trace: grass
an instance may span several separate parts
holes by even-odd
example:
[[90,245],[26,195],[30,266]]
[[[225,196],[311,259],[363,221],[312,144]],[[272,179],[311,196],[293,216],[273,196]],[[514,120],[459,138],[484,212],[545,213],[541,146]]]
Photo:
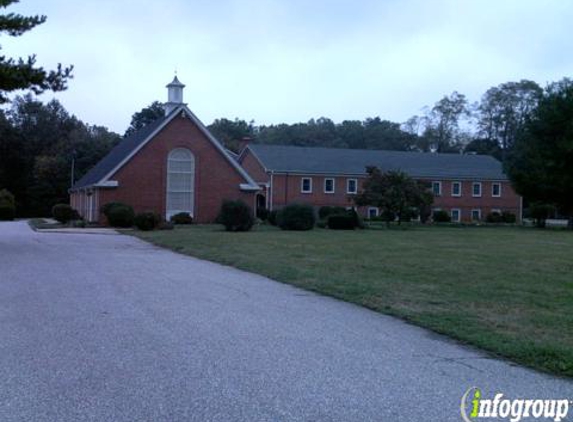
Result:
[[412,227],[405,230],[391,229],[348,231],[333,231],[321,229],[305,232],[288,232],[264,226],[248,233],[226,233],[218,226],[177,227],[174,231],[134,232],[137,236],[153,243],[187,254],[261,274],[277,280],[364,306],[377,311],[401,317],[408,321],[529,366],[560,375],[573,376],[573,232],[499,227],[492,228]]

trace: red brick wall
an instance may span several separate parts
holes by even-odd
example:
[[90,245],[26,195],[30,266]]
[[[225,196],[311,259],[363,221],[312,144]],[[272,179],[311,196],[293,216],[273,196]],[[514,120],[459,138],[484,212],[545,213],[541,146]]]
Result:
[[[346,185],[347,179],[356,177],[335,177],[335,194],[324,194],[324,179],[330,176],[284,175],[273,175],[272,181],[273,195],[273,208],[278,208],[293,202],[303,202],[318,207],[325,205],[346,207],[352,205],[351,195],[347,194]],[[501,197],[492,197],[492,182],[482,181],[482,196],[478,198],[472,196],[472,181],[462,181],[462,197],[452,197],[451,192],[452,180],[442,180],[442,195],[435,197],[433,208],[440,208],[449,212],[454,208],[460,209],[462,221],[471,221],[471,210],[480,209],[483,218],[494,209],[502,211],[510,211],[520,218],[520,198],[513,190],[509,182],[502,182]],[[312,193],[301,193],[301,181],[303,177],[312,177],[313,181]],[[358,190],[360,191],[365,178],[358,178]],[[365,214],[367,209],[360,210]],[[426,180],[431,183],[434,180]]]
[[256,158],[255,158],[250,150],[247,150],[245,154],[241,157],[240,161],[239,161],[241,165],[257,183],[267,183],[269,180],[269,175],[265,172],[264,168]]
[[[472,197],[472,185],[474,181],[461,181],[462,185],[462,195],[459,197],[452,197],[452,184],[454,181],[447,180],[442,182],[442,195],[434,198],[433,208],[440,208],[449,211],[455,208],[460,209],[462,221],[471,221],[471,209],[481,209],[482,219],[485,219],[486,215],[494,210],[507,211],[514,213],[520,219],[520,198],[514,191],[509,182],[501,182],[501,197],[492,197],[492,184],[495,182],[486,181],[482,181],[482,197]],[[474,182],[481,182],[477,180]]]
[[[118,181],[119,187],[112,189],[99,189],[99,206],[112,201],[123,202],[132,206],[136,212],[153,211],[165,216],[166,212],[166,204],[167,158],[170,151],[177,148],[187,148],[195,155],[195,178],[194,209],[195,222],[208,223],[214,220],[224,199],[241,199],[254,208],[254,193],[240,191],[239,185],[247,182],[194,124],[189,118],[176,117],[118,171],[109,179]],[[105,220],[100,214],[100,222]]]

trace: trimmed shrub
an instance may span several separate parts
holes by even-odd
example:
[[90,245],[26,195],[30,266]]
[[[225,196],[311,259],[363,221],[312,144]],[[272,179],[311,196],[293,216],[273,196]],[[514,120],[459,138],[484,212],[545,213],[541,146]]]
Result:
[[171,223],[176,224],[191,224],[193,223],[193,219],[189,213],[185,212],[182,212],[171,216],[170,221]]
[[113,207],[120,206],[126,206],[126,204],[119,202],[110,202],[101,206],[100,210],[107,218],[108,214]]
[[161,221],[158,227],[159,230],[172,230],[174,229],[174,225],[172,222],[162,221]]
[[102,213],[106,216],[109,225],[113,227],[127,228],[133,226],[134,218],[135,216],[133,208],[130,206],[120,202],[111,202],[103,205],[101,208]]
[[486,222],[489,223],[500,223],[504,222],[501,214],[497,212],[493,212],[486,215]]
[[133,226],[134,218],[135,217],[133,208],[130,206],[122,204],[118,204],[109,208],[106,215],[109,225],[113,227],[126,228]]
[[508,211],[503,211],[501,215],[502,221],[505,223],[511,224],[515,224],[517,220],[516,215]]
[[254,221],[252,210],[246,203],[240,200],[233,201],[229,200],[225,200],[222,205],[219,214],[217,218],[217,222],[225,226],[225,230],[234,232],[243,231],[248,231],[252,228]]
[[15,217],[16,208],[15,205],[15,200],[14,195],[7,190],[3,188],[0,192],[0,220],[13,220]]
[[446,223],[451,221],[451,217],[450,216],[446,211],[442,210],[437,210],[439,211],[434,211],[433,216],[433,221],[437,223]]
[[52,215],[54,219],[63,224],[66,224],[71,221],[80,219],[78,212],[74,209],[68,204],[55,204],[52,209]]
[[139,230],[146,231],[150,231],[156,229],[159,225],[162,219],[160,215],[156,213],[152,212],[142,212],[135,215],[134,220],[134,224]]
[[312,206],[305,204],[290,204],[281,209],[277,216],[277,223],[280,228],[284,230],[309,230],[313,228],[315,223],[315,215]]
[[319,209],[318,213],[319,219],[324,220],[326,220],[329,216],[334,215],[341,215],[346,214],[347,210],[345,208],[338,206],[321,206]]
[[329,229],[338,230],[353,230],[357,227],[356,220],[353,216],[349,214],[344,215],[340,214],[336,215],[330,215],[327,219],[327,225]]
[[273,210],[268,213],[268,215],[267,219],[268,223],[274,226],[278,225],[277,224],[277,216],[278,212],[277,210]]
[[4,203],[0,203],[0,221],[9,221],[14,220],[15,216],[15,208],[12,204]]

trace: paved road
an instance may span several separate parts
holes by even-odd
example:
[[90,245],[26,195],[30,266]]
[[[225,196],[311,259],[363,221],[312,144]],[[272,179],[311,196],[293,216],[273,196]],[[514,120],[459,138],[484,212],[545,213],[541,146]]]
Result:
[[461,396],[470,386],[479,386],[487,397],[500,390],[508,396],[527,398],[573,398],[573,383],[499,361],[408,324],[349,304],[322,297],[234,269],[172,253],[124,235],[49,234],[32,232],[24,222],[0,223],[0,422],[33,421],[49,422],[114,421],[460,421],[459,406]]

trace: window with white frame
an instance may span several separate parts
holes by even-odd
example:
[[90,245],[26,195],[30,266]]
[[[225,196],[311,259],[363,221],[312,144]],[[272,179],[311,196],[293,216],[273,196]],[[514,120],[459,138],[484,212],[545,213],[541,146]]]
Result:
[[472,209],[471,213],[471,217],[472,221],[480,221],[481,219],[481,209]]
[[194,211],[194,186],[195,164],[195,159],[190,150],[179,148],[171,151],[168,156],[167,175],[167,193],[166,216],[168,220],[173,215],[184,212],[193,215]]
[[333,178],[325,178],[324,181],[324,193],[329,193],[331,194],[335,192],[335,179]]
[[350,194],[356,194],[357,192],[357,179],[347,179],[347,193]]
[[439,181],[435,181],[433,182],[432,183],[432,191],[435,197],[436,196],[441,196],[442,192],[442,183]]
[[482,183],[480,182],[473,182],[472,185],[472,196],[475,197],[481,197],[482,195]]
[[492,183],[492,197],[501,197],[501,184],[499,183]]
[[494,214],[496,214],[501,215],[502,213],[500,209],[496,208],[492,209],[491,208],[491,213]]
[[308,177],[303,177],[301,180],[301,192],[304,193],[312,193],[312,178]]
[[452,186],[451,195],[454,197],[461,197],[462,195],[462,182],[456,181],[454,182],[452,182]]
[[374,218],[378,216],[379,215],[379,211],[377,207],[369,207],[368,210],[368,218]]
[[460,222],[461,220],[461,210],[459,209],[451,209],[451,221],[454,222]]

